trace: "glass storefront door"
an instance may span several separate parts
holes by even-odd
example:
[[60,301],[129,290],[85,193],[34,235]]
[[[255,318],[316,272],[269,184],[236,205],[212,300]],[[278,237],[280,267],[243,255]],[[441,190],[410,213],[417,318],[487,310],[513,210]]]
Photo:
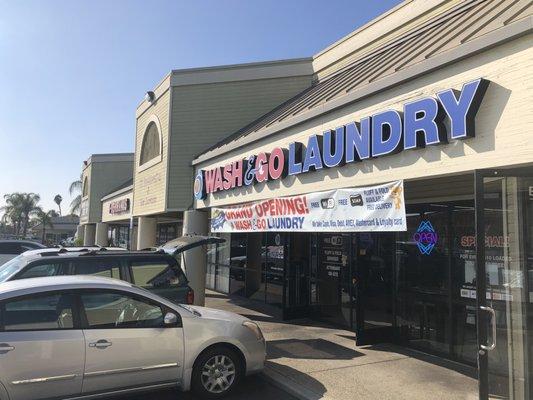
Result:
[[352,291],[354,295],[355,324],[357,345],[362,345],[393,341],[393,278],[395,254],[395,233],[361,233],[352,236],[353,248],[352,255]]
[[533,221],[533,169],[526,170],[485,170],[476,172],[476,262],[477,276],[476,287],[478,334],[478,354],[480,399],[496,398],[511,399],[529,399],[533,397],[531,385],[533,354],[532,320],[533,290],[533,241],[530,233]]
[[284,293],[283,306],[283,318],[286,319],[307,317],[311,311],[309,306],[310,294],[310,256],[311,234],[307,233],[288,233],[286,239],[288,244],[287,259],[285,266]]
[[352,275],[351,268],[352,234],[328,233],[320,233],[317,237],[317,293],[318,297],[317,302],[319,306],[321,318],[332,323],[350,328],[353,326],[352,305]]

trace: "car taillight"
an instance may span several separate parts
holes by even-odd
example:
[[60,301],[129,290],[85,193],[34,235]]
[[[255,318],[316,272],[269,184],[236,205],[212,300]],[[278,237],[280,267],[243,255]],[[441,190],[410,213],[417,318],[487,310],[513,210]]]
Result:
[[190,287],[187,293],[186,300],[187,304],[191,305],[194,304],[194,292]]

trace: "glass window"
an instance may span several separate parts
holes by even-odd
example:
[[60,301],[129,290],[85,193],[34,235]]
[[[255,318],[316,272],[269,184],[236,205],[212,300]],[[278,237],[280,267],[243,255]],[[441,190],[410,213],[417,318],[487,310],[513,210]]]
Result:
[[73,268],[72,270],[74,275],[91,275],[110,278],[121,279],[120,272],[120,260],[90,259],[91,260],[77,259],[73,261]]
[[84,307],[89,328],[97,329],[118,328],[156,328],[164,326],[163,319],[163,311],[160,306],[131,297],[125,293],[107,292],[99,292],[95,293],[87,293],[81,295],[81,300]]
[[88,179],[86,176],[83,181],[83,185],[82,192],[83,197],[89,196],[88,195]]
[[215,282],[216,290],[220,291],[224,293],[229,293],[230,287],[230,270],[231,248],[231,234],[225,233],[227,234],[219,234],[220,237],[227,241],[218,245],[218,264],[216,270],[216,280]]
[[283,233],[270,232],[265,234],[265,241],[266,246],[263,247],[263,262],[262,266],[264,271],[264,278],[266,283],[265,287],[266,295],[266,302],[280,306],[282,305],[284,275],[285,271],[285,263],[286,251],[285,246],[288,235]]
[[187,283],[185,276],[181,269],[176,265],[171,265],[167,260],[155,260],[139,261],[131,262],[131,268],[134,284],[149,290],[160,288],[179,286],[183,285]]
[[2,282],[6,281],[14,274],[22,268],[22,263],[23,257],[21,256],[17,256],[4,264],[0,266],[0,282]]
[[73,313],[71,296],[66,294],[55,294],[43,295],[39,294],[28,297],[6,302],[2,308],[4,329],[6,331],[52,330],[59,329],[69,329],[73,328]]
[[41,248],[39,245],[31,243],[25,243],[20,245],[21,247],[21,251],[23,252],[31,250],[33,250]]
[[475,233],[475,211],[473,202],[462,202],[454,204],[451,215],[452,237],[452,276],[451,280],[452,284],[451,294],[452,302],[453,352],[458,358],[475,364],[477,357],[476,305],[476,298]]
[[207,265],[206,286],[207,288],[225,293],[229,293],[229,277],[231,241],[231,234],[218,234],[218,236],[226,240],[227,242],[208,245],[207,256]]
[[23,251],[20,244],[18,243],[13,243],[7,242],[9,243],[0,243],[0,254],[15,254],[17,255],[22,253]]
[[25,268],[21,274],[17,276],[17,279],[23,279],[39,277],[44,277],[55,276],[64,274],[64,263],[47,263],[45,264],[33,265]]
[[449,218],[451,204],[417,204],[407,206],[407,231],[399,233],[397,244],[397,262],[396,269],[398,297],[398,308],[397,323],[404,337],[410,340],[413,345],[436,352],[448,353],[450,349],[449,310],[450,241],[451,239]]
[[116,225],[110,227],[108,231],[108,236],[109,246],[114,247],[121,247],[126,249],[129,247],[130,237],[130,232],[129,226],[120,225]]
[[142,144],[140,156],[140,166],[151,160],[157,157],[161,154],[160,135],[155,123],[153,121],[149,123],[147,128],[145,132]]
[[159,224],[156,235],[156,243],[158,246],[163,245],[168,242],[182,235],[182,229],[183,227],[181,223],[165,223],[163,224]]
[[247,242],[247,233],[237,233],[231,235],[230,262],[230,271],[229,275],[230,279],[230,293],[245,296],[245,278]]
[[206,282],[206,288],[216,290],[215,284],[216,278],[217,253],[219,244],[208,244],[207,247],[207,259]]

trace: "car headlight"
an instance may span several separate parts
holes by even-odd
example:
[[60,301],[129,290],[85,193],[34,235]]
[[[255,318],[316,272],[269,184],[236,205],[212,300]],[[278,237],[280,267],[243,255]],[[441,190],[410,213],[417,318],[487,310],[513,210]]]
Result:
[[249,321],[244,321],[242,325],[252,331],[258,340],[264,340],[263,334],[262,333],[259,327],[255,322]]

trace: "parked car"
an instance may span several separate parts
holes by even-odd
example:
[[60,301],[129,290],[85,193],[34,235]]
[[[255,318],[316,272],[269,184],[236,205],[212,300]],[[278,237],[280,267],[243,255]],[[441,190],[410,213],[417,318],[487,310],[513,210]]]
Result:
[[67,237],[67,238],[61,241],[60,244],[63,246],[73,246],[75,243],[75,237]]
[[185,391],[192,389],[196,394],[205,398],[216,399],[231,392],[243,376],[261,371],[265,360],[265,341],[258,325],[244,317],[228,312],[195,306],[180,306],[150,292],[123,281],[93,276],[64,276],[10,281],[0,285],[0,399],[35,400],[47,398],[80,398],[135,393],[146,390],[175,387]]
[[128,251],[121,248],[51,248],[29,251],[22,254],[0,267],[0,283],[13,280],[41,277],[68,275],[92,275],[120,279],[144,288],[176,303],[193,304],[194,300],[194,292],[190,287],[187,279],[178,262],[177,258],[181,252],[204,244],[223,240],[215,237],[195,236],[184,236],[167,243],[157,250],[143,251]]
[[27,240],[18,240],[15,239],[11,240],[0,240],[0,265],[1,265],[22,253],[29,250],[45,248],[45,246],[39,243],[33,241]]

